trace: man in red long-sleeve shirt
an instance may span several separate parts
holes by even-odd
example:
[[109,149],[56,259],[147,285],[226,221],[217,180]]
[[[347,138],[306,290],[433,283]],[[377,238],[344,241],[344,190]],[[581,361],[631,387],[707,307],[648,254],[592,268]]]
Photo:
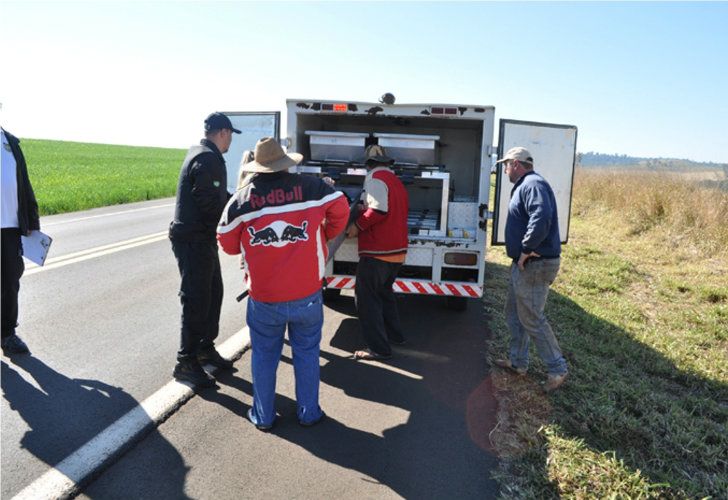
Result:
[[347,231],[349,237],[358,237],[359,262],[357,268],[355,287],[356,300],[362,334],[368,349],[354,352],[354,359],[389,359],[392,354],[390,342],[401,345],[405,342],[398,313],[395,295],[392,288],[398,272],[405,260],[408,243],[407,217],[408,213],[408,194],[403,184],[388,167],[394,164],[394,160],[386,156],[384,148],[378,145],[370,145],[366,151],[366,165],[369,170],[364,184],[365,210]]
[[303,156],[296,153],[285,154],[274,138],[264,138],[257,142],[253,160],[241,168],[252,173],[228,203],[218,226],[217,237],[224,251],[229,254],[243,254],[249,295],[247,321],[251,336],[254,401],[247,418],[261,430],[271,430],[275,419],[274,403],[276,374],[287,327],[293,354],[298,419],[302,426],[310,426],[320,421],[324,415],[319,405],[319,355],[323,315],[321,288],[327,256],[327,242],[343,231],[349,216],[349,208],[345,196],[318,178],[287,173],[288,168],[300,162]]

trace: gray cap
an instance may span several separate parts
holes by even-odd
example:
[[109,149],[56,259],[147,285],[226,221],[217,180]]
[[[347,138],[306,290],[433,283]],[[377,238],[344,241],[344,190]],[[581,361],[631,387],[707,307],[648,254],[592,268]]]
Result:
[[497,161],[496,163],[502,163],[509,160],[518,160],[519,162],[526,163],[533,165],[534,161],[530,152],[526,148],[520,147],[515,147],[508,150],[503,158]]

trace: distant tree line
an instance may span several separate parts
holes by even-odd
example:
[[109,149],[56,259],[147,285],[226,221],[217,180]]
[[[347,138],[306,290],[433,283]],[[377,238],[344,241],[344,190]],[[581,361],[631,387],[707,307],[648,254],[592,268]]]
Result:
[[637,167],[658,170],[675,170],[679,171],[705,169],[711,169],[722,170],[728,177],[728,164],[717,163],[713,162],[697,162],[685,159],[635,157],[622,154],[606,154],[595,152],[577,153],[577,165],[585,168],[594,167]]

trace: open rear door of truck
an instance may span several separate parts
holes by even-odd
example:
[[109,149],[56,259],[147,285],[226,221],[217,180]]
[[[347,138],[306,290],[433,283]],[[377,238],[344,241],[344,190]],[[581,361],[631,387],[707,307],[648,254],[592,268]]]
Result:
[[280,142],[280,112],[276,111],[269,112],[224,112],[230,119],[234,128],[240,130],[242,134],[233,134],[233,139],[228,152],[223,155],[226,161],[227,173],[227,190],[233,194],[236,190],[240,162],[244,151],[249,150],[253,151],[258,140],[264,137],[272,137]]
[[[499,123],[498,159],[501,159],[510,148],[518,146],[524,147],[530,151],[534,160],[534,170],[544,177],[552,187],[557,201],[560,234],[562,243],[566,243],[568,239],[576,150],[577,128],[574,126],[501,119]],[[512,185],[500,164],[496,171],[495,206],[491,245],[505,245],[505,228]]]

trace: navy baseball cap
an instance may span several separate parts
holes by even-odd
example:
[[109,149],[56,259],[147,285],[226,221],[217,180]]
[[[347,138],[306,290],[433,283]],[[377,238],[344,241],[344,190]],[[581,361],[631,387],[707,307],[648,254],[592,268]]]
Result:
[[230,120],[227,116],[222,113],[218,112],[214,112],[207,117],[204,122],[204,128],[205,132],[208,132],[216,130],[228,129],[233,131],[235,133],[239,134],[242,132],[239,130],[234,128]]

